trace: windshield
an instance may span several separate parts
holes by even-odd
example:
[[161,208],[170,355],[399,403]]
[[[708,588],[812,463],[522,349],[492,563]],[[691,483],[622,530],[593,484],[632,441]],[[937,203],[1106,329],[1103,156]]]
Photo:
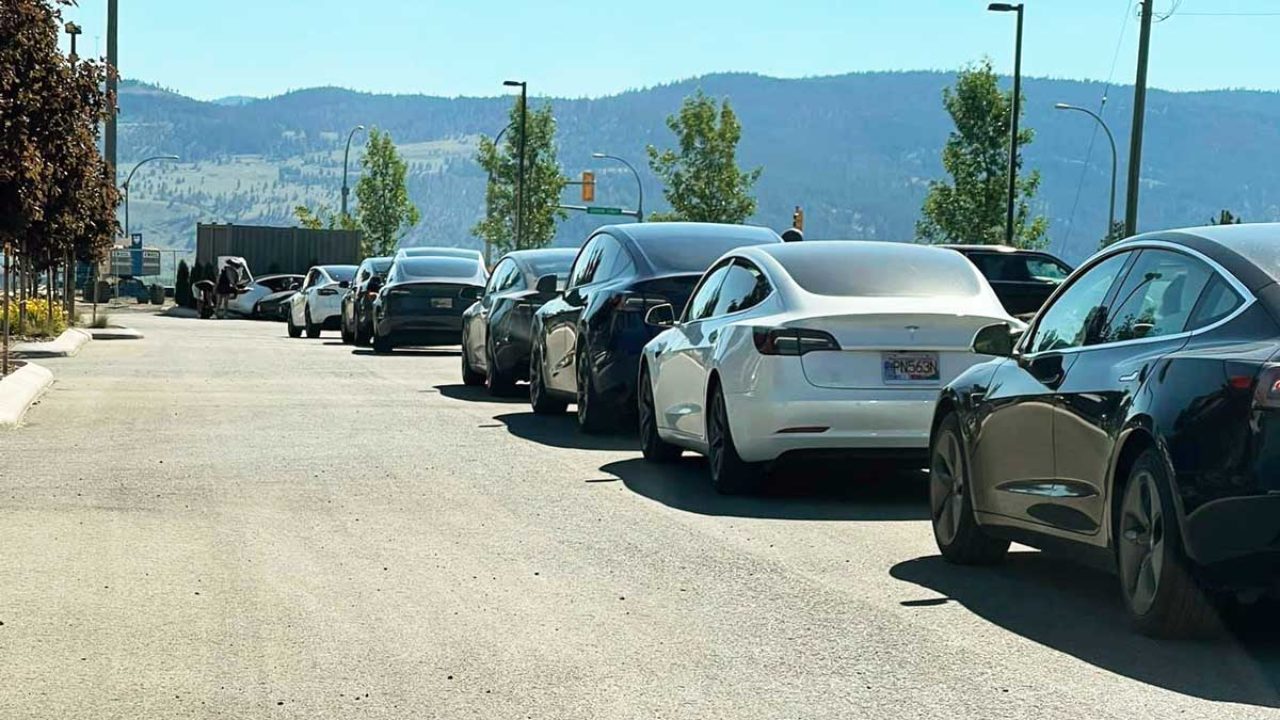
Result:
[[979,294],[981,288],[977,275],[967,260],[960,254],[945,250],[893,243],[839,243],[806,242],[772,248],[772,253],[801,288],[811,293],[822,295],[875,297],[880,296],[916,297],[938,296],[969,297]]
[[400,255],[411,257],[436,256],[447,256],[472,258],[478,255],[477,251],[460,248],[438,247],[413,247],[409,248],[402,248],[399,252]]
[[429,278],[472,278],[477,276],[479,272],[478,264],[475,260],[447,257],[410,257],[400,259],[396,265],[396,273],[400,279]]

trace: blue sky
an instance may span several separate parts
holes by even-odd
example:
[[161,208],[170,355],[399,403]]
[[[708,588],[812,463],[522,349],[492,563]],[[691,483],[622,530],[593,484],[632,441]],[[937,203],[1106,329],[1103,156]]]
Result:
[[[953,69],[987,54],[1001,72],[1012,72],[1014,15],[986,12],[986,0],[501,0],[121,0],[120,65],[125,77],[151,81],[203,100],[232,95],[270,96],[305,87],[333,85],[368,91],[480,96],[501,94],[503,78],[527,79],[533,93],[560,96],[600,96],[716,71],[751,71],[785,78],[870,70]],[[1175,90],[1242,87],[1280,91],[1280,42],[1280,3],[1275,0],[1156,0],[1157,12],[1176,11],[1154,27],[1150,85]],[[1138,22],[1129,0],[1027,0],[1023,71],[1025,75],[1133,82]],[[66,15],[83,25],[80,53],[105,53],[105,0],[81,0]]]

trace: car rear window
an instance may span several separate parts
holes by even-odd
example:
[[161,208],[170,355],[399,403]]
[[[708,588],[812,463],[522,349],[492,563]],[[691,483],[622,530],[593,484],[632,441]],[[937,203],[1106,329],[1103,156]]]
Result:
[[479,275],[479,268],[476,260],[453,257],[435,256],[402,258],[399,262],[399,274],[406,277],[435,277],[458,278],[471,278]]
[[575,258],[575,254],[569,253],[560,256],[533,257],[527,261],[535,277],[541,277],[552,273],[558,277],[566,277]]
[[959,253],[896,243],[834,243],[808,242],[775,248],[772,253],[800,287],[810,293],[833,296],[904,297],[970,297],[979,294],[981,288],[975,268]]
[[353,279],[357,268],[353,266],[322,266],[326,273],[337,282],[349,281]]
[[1037,282],[1055,284],[1061,283],[1069,274],[1066,268],[1042,256],[1016,253],[980,253],[969,253],[970,259],[988,280],[995,282]]
[[372,271],[377,274],[385,274],[390,268],[394,259],[388,258],[370,261],[370,264]]
[[704,236],[693,239],[681,236],[651,237],[636,241],[658,274],[679,272],[704,273],[714,261],[731,250],[740,247],[776,243],[776,240],[763,239],[759,236],[747,237],[728,234],[722,236]]

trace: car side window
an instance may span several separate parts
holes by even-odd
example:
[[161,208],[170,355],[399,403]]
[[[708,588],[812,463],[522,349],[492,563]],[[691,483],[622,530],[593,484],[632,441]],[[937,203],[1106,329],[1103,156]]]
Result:
[[1105,327],[1096,339],[1097,343],[1114,342],[1170,335],[1183,332],[1196,303],[1214,271],[1208,265],[1188,255],[1173,251],[1157,249],[1143,249],[1130,269],[1116,296]]
[[711,317],[715,310],[723,281],[729,272],[730,262],[725,260],[705,276],[686,305],[684,321],[688,322],[695,321]]
[[571,271],[568,287],[578,287],[590,283],[599,264],[602,247],[601,238],[606,236],[598,235],[589,241],[580,252]]
[[315,285],[317,281],[318,271],[314,270],[309,271],[304,280],[302,290],[307,290]]
[[1104,304],[1109,293],[1132,254],[1123,252],[1107,258],[1078,277],[1065,289],[1042,314],[1035,329],[1034,334],[1024,346],[1030,354],[1079,347],[1085,344],[1091,332],[1098,330],[1105,317],[1106,309]]
[[1210,280],[1200,298],[1187,323],[1185,330],[1190,331],[1202,328],[1212,324],[1228,316],[1243,304],[1244,300],[1221,276],[1215,274]]
[[772,288],[762,271],[753,264],[741,258],[736,258],[729,268],[720,289],[713,316],[720,316],[748,309],[760,303],[772,292]]
[[614,237],[607,235],[603,235],[598,238],[602,245],[601,259],[592,282],[609,280],[629,275],[634,272],[635,266],[626,248]]
[[519,268],[514,261],[511,261],[508,268],[504,271],[504,275],[500,280],[497,290],[499,292],[504,292],[512,289],[522,284],[523,276]]
[[485,290],[485,295],[488,296],[501,290],[501,285],[506,275],[513,265],[512,260],[504,260],[498,264],[490,277]]
[[1027,256],[1026,263],[1026,271],[1032,281],[1059,284],[1069,276],[1070,272],[1068,268],[1050,258],[1034,256]]

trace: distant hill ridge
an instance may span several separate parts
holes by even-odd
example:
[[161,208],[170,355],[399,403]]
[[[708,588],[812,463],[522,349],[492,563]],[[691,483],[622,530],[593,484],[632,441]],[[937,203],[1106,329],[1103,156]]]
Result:
[[[952,72],[877,72],[797,79],[781,79],[741,73],[710,75],[596,99],[532,99],[554,105],[562,165],[570,175],[592,168],[601,175],[601,203],[634,205],[634,181],[615,165],[589,157],[597,149],[626,157],[643,171],[649,211],[662,206],[661,185],[646,170],[644,147],[673,142],[664,121],[695,88],[730,99],[745,128],[739,156],[743,166],[763,166],[756,222],[776,227],[788,224],[794,205],[805,206],[808,237],[910,240],[928,181],[943,176],[938,156],[952,126],[941,104],[941,91],[955,80]],[[157,241],[183,248],[192,242],[195,221],[287,222],[296,202],[337,204],[343,136],[355,124],[375,125],[391,132],[412,163],[411,192],[425,219],[408,242],[475,243],[468,230],[483,210],[484,176],[472,160],[476,136],[500,130],[511,99],[372,94],[331,87],[298,90],[270,98],[231,97],[205,103],[141,82],[125,81],[120,94],[122,163],[156,152],[176,152],[184,162],[167,168],[149,166],[135,183],[133,224]],[[1147,229],[1202,224],[1224,207],[1251,221],[1280,219],[1280,93],[1235,90],[1183,93],[1152,90],[1148,98],[1141,223]],[[1025,80],[1025,125],[1037,131],[1023,166],[1043,173],[1038,209],[1049,217],[1054,250],[1075,261],[1092,251],[1104,230],[1110,163],[1105,137],[1097,133],[1088,169],[1082,165],[1095,126],[1085,115],[1052,110],[1056,101],[1096,108],[1105,86],[1097,82],[1034,78]],[[1122,205],[1132,89],[1112,86],[1104,115],[1120,144],[1119,197]],[[599,222],[577,215],[562,226],[558,242],[574,243]]]

